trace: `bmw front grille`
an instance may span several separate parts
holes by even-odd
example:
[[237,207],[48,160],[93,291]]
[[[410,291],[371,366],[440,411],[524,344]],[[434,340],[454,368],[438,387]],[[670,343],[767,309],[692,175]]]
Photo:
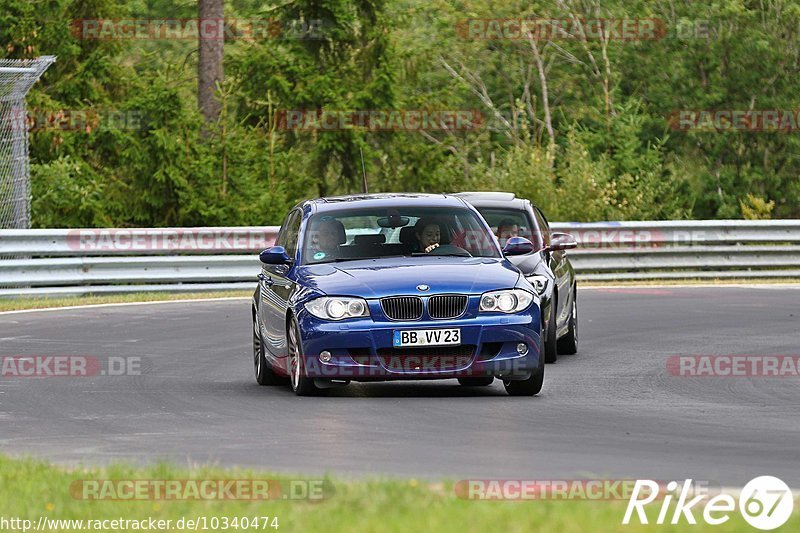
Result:
[[434,319],[445,319],[456,318],[460,316],[465,312],[468,300],[467,296],[463,295],[443,295],[439,296],[432,296],[428,301],[428,314]]
[[[423,314],[423,299],[416,296],[399,296],[380,299],[382,310],[390,320],[419,320]],[[465,295],[437,295],[429,297],[427,305],[429,316],[434,319],[450,319],[460,317],[466,310],[469,298]]]
[[401,297],[393,297],[381,299],[381,305],[383,310],[387,317],[393,320],[417,320],[422,317],[423,311],[423,304],[421,298],[414,296],[403,296]]

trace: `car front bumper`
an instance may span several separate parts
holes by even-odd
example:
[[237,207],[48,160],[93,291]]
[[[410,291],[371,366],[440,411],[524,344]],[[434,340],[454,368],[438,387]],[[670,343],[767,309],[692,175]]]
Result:
[[[517,314],[473,313],[459,319],[437,320],[392,321],[369,318],[335,322],[320,320],[302,309],[297,315],[301,338],[305,372],[307,377],[347,381],[375,381],[413,379],[437,379],[479,376],[493,376],[508,380],[526,379],[540,366],[541,338],[540,310],[535,302],[525,311]],[[393,344],[394,332],[398,330],[442,329],[459,328],[461,332],[461,345],[402,348],[395,348]],[[330,352],[330,360],[324,362],[319,359],[322,351]],[[519,344],[524,344],[527,351],[521,355],[518,351]]]

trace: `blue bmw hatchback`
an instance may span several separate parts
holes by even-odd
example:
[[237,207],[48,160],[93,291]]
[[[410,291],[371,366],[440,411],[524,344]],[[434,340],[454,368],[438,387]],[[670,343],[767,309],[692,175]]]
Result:
[[541,390],[544,377],[539,300],[536,291],[505,256],[529,253],[533,244],[521,237],[510,238],[503,251],[480,214],[460,197],[441,195],[405,194],[376,194],[324,198],[301,202],[285,218],[275,245],[261,253],[262,270],[253,300],[253,344],[256,379],[263,386],[289,382],[297,395],[314,395],[353,381],[411,380],[456,378],[463,386],[487,386],[497,377],[510,395],[535,395]]

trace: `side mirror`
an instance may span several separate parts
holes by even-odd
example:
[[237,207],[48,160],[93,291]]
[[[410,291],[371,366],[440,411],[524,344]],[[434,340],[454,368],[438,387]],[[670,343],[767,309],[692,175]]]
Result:
[[274,246],[264,250],[259,254],[259,258],[262,263],[272,265],[290,264],[292,260],[286,252],[285,248],[281,246]]
[[529,239],[522,237],[512,237],[507,240],[505,247],[503,249],[503,253],[507,256],[512,256],[528,254],[535,250],[532,243]]
[[577,248],[578,244],[574,237],[568,234],[555,232],[551,236],[551,241],[550,245],[546,247],[546,251],[557,251]]

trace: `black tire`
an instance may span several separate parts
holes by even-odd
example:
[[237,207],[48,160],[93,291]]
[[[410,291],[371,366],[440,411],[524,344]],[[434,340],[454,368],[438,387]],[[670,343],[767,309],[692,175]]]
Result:
[[264,351],[263,340],[258,329],[254,314],[253,325],[253,343],[254,365],[255,374],[257,383],[262,386],[270,386],[285,384],[287,379],[275,373],[271,366],[265,358]]
[[575,287],[573,295],[573,299],[568,332],[565,336],[558,340],[557,348],[559,353],[571,355],[577,353],[578,349],[578,316],[577,291]]
[[292,316],[289,321],[287,329],[287,340],[290,376],[290,383],[295,394],[299,396],[317,396],[326,394],[330,389],[321,389],[316,386],[313,379],[306,376],[304,358],[300,356],[303,353],[300,334],[296,319]]
[[545,358],[540,356],[539,361],[539,366],[528,379],[517,381],[504,381],[504,386],[508,395],[513,396],[534,396],[540,392],[543,386],[545,369]]
[[492,384],[494,380],[494,376],[489,376],[487,377],[470,377],[458,378],[459,384],[463,386],[475,387],[484,386],[488,386]]
[[556,334],[557,328],[557,301],[555,293],[551,301],[550,312],[550,320],[546,338],[544,342],[544,358],[546,363],[550,364],[556,362],[558,357],[557,342],[557,338]]

